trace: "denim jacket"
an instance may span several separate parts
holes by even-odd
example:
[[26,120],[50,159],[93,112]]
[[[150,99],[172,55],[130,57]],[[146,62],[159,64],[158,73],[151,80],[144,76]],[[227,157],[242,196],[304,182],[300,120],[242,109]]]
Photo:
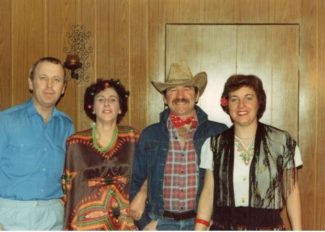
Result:
[[[169,147],[169,133],[167,127],[167,121],[171,110],[167,109],[160,113],[160,122],[151,125],[143,129],[137,144],[135,158],[133,165],[133,170],[130,194],[130,200],[132,200],[140,189],[143,183],[147,178],[148,182],[148,195],[146,207],[144,214],[138,223],[141,230],[150,220],[159,218],[164,213],[163,192],[164,171]],[[207,114],[202,109],[195,105],[195,108],[198,120],[198,126],[194,136],[194,144],[198,158],[198,167],[200,163],[200,158],[201,148],[206,139],[210,137],[218,134],[227,129],[226,125],[208,120]],[[197,196],[197,201],[202,189],[204,177],[204,170],[199,168],[199,186]]]

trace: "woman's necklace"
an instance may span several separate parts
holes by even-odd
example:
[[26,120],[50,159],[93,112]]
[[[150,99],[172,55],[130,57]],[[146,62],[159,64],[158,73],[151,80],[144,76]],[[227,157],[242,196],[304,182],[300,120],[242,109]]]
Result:
[[116,140],[118,132],[118,128],[116,127],[114,130],[113,135],[108,145],[104,147],[101,148],[98,146],[96,132],[96,126],[95,124],[92,128],[92,135],[93,143],[96,149],[101,152],[106,152],[112,145]]
[[247,165],[249,164],[254,152],[254,143],[252,142],[254,141],[253,137],[250,143],[246,148],[243,143],[240,139],[239,137],[235,136],[235,145],[239,154],[239,155],[242,159],[245,164]]

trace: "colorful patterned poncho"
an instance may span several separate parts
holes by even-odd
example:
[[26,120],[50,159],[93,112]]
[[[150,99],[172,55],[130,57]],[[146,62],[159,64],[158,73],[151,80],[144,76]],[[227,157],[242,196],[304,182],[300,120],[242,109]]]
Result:
[[64,175],[63,178],[63,186],[65,193],[64,199],[65,205],[65,223],[64,228],[67,230],[135,230],[137,229],[132,220],[128,215],[129,197],[129,185],[132,169],[132,165],[135,149],[135,145],[139,135],[137,131],[130,127],[122,126],[118,126],[118,134],[115,143],[105,151],[100,151],[94,146],[91,129],[77,133],[69,138],[67,142],[67,151]]

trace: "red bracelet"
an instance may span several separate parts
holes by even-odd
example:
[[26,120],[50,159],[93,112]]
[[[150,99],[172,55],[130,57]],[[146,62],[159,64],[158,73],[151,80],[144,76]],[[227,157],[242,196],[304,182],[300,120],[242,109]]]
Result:
[[196,218],[195,222],[201,224],[202,224],[208,227],[210,224],[210,222],[203,219],[197,218]]

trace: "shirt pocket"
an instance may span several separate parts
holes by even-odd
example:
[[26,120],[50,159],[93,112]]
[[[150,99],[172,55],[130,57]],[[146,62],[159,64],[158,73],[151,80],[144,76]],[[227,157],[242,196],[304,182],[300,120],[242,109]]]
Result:
[[8,149],[5,156],[3,161],[4,165],[6,165],[10,172],[15,172],[15,175],[26,175],[33,172],[37,171],[37,166],[40,161],[41,158],[39,154],[39,150],[37,147],[38,142],[26,141],[20,141],[14,144],[12,143],[9,144]]

